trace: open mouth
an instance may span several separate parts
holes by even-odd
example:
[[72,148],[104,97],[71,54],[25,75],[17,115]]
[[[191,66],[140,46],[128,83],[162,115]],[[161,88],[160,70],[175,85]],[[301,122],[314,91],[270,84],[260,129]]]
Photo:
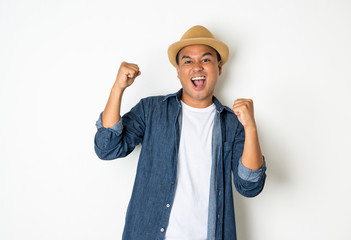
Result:
[[199,77],[195,77],[191,78],[192,83],[196,86],[194,87],[201,87],[203,86],[206,79],[206,77],[204,76],[197,76]]

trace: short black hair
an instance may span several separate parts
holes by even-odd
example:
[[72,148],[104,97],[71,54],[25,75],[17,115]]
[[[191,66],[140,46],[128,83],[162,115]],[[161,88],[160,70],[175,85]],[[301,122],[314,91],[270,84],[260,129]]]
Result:
[[[217,58],[218,62],[221,61],[221,57],[217,50],[213,48],[215,51],[217,55]],[[176,62],[179,67],[179,52],[182,50],[179,50],[176,56]]]

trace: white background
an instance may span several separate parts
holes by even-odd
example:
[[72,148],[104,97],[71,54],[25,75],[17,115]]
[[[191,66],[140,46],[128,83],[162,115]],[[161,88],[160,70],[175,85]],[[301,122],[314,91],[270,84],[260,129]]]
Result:
[[267,160],[267,179],[264,191],[257,198],[247,199],[235,193],[235,205],[239,240],[351,239],[351,182],[350,178],[351,120],[350,106],[351,100],[351,2],[346,0],[301,0],[289,1],[271,0],[225,1],[154,1],[40,1],[0,0],[0,239],[7,240],[33,239],[38,240],[72,240],[121,239],[126,209],[134,180],[139,148],[124,160],[100,161],[93,151],[93,140],[96,129],[95,122],[104,107],[121,61],[129,61],[139,64],[142,74],[125,93],[122,112],[126,112],[143,97],[174,92],[180,88],[175,69],[168,61],[167,49],[170,44],[178,40],[187,29],[198,24],[206,26],[215,36],[228,44],[232,52],[216,90],[216,96],[229,107],[237,97],[248,97],[254,100],[262,150]]

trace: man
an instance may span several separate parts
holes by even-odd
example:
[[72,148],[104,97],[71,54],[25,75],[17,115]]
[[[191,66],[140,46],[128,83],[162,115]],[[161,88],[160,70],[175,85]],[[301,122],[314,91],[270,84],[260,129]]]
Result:
[[249,99],[237,99],[231,109],[222,105],[213,95],[216,84],[228,57],[229,50],[225,44],[215,39],[209,30],[201,26],[194,26],[187,31],[179,41],[171,45],[168,50],[169,60],[176,68],[178,77],[183,88],[175,94],[145,98],[120,119],[120,111],[121,101],[124,90],[132,84],[141,73],[137,64],[122,62],[106,107],[97,123],[98,130],[95,137],[95,151],[100,158],[107,160],[127,156],[140,143],[142,144],[134,186],[126,217],[123,239],[145,240],[165,239],[169,240],[192,239],[236,239],[235,223],[232,190],[232,172],[234,183],[238,192],[247,197],[254,197],[262,191],[265,180],[265,163],[260,149],[253,110],[253,102]]

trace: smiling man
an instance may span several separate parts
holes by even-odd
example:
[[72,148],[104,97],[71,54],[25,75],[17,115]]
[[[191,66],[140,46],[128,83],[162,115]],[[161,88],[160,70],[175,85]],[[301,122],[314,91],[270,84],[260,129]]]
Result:
[[222,63],[219,61],[215,50],[207,45],[191,45],[183,48],[178,55],[178,63],[176,66],[177,72],[183,88],[182,101],[193,107],[202,108],[209,106],[213,103],[212,98],[216,83],[221,72]]
[[232,191],[232,180],[239,193],[247,197],[254,197],[262,191],[265,181],[265,163],[260,149],[253,109],[252,99],[236,99],[231,109],[223,105],[213,96],[216,84],[222,72],[222,67],[227,61],[229,52],[228,47],[222,42],[214,38],[211,32],[202,26],[194,26],[187,31],[180,40],[169,47],[168,54],[170,62],[176,69],[182,88],[176,93],[163,96],[143,98],[140,102],[121,118],[120,113],[121,101],[125,89],[130,86],[141,73],[137,64],[123,62],[120,67],[107,104],[97,123],[98,130],[95,137],[95,151],[101,159],[108,160],[127,156],[138,144],[142,145],[132,194],[128,208],[123,235],[123,239],[153,240],[158,239],[175,240],[236,239],[235,218]]

